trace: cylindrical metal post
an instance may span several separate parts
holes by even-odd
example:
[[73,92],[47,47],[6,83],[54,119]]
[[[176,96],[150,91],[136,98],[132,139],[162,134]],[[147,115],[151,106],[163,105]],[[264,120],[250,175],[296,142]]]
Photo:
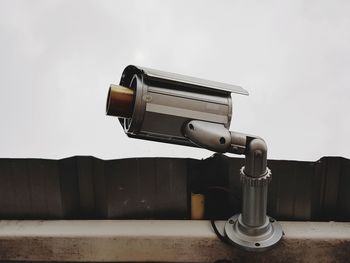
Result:
[[245,165],[240,171],[242,186],[242,213],[234,216],[229,219],[225,226],[225,234],[232,243],[246,250],[253,251],[263,251],[275,245],[282,238],[282,229],[279,223],[266,215],[267,207],[267,200],[268,184],[271,179],[271,172],[267,167],[267,147],[264,141],[260,138],[255,138],[247,135],[245,157],[246,155]]
[[268,184],[270,180],[270,174],[266,165],[267,161],[267,147],[265,141],[260,138],[250,138],[248,141],[248,145],[246,154],[245,167],[241,171],[241,175],[243,200],[242,209],[242,221],[245,225],[255,227],[261,226],[266,223],[267,196]]
[[261,226],[266,223],[267,218],[266,214],[267,204],[267,198],[268,186],[267,184],[263,185],[251,185],[246,181],[242,181],[242,192],[243,196],[242,213],[242,221],[245,225],[255,227]]

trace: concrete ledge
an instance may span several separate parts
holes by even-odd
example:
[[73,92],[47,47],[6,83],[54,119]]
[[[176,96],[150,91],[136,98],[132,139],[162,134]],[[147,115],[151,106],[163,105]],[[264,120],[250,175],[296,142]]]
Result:
[[[257,254],[240,251],[223,243],[217,238],[208,221],[130,220],[95,220],[25,221],[0,221],[0,259],[4,261],[93,261],[120,261],[187,262],[213,262],[224,259],[236,262],[346,262],[350,255],[350,223],[322,222],[281,222],[285,235],[282,240],[276,247],[269,251]],[[218,228],[223,228],[223,222],[217,222]]]

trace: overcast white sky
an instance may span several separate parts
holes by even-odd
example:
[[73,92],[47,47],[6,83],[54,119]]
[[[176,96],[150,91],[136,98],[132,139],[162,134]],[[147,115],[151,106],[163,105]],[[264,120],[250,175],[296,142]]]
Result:
[[350,90],[350,1],[137,1],[0,1],[0,157],[27,157],[60,158],[76,155],[92,155],[102,158],[120,158],[140,156],[167,156],[204,158],[213,154],[206,150],[138,140],[127,138],[115,118],[105,116],[105,101],[109,83],[118,83],[123,69],[128,63],[242,86],[250,92],[250,97],[233,95],[234,111],[231,129],[258,135],[266,139],[269,147],[269,158],[280,159],[315,160],[325,155],[350,156],[349,134]]

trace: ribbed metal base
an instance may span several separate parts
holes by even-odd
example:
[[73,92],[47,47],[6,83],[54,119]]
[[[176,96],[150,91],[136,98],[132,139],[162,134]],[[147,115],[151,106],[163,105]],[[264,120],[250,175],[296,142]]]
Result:
[[272,218],[267,216],[266,219],[265,224],[259,227],[251,227],[244,224],[241,219],[241,214],[237,214],[228,220],[225,225],[225,234],[232,244],[242,249],[249,251],[257,252],[264,251],[270,248],[279,242],[282,238],[283,232],[281,225],[276,221]]

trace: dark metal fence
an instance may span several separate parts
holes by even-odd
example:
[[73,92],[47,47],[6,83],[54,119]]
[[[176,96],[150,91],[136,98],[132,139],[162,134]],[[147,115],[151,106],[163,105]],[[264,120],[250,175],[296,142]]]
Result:
[[[206,198],[206,218],[225,219],[240,211],[241,195],[239,170],[245,160],[237,158],[231,158],[221,155],[216,155],[204,160],[169,158],[138,158],[114,160],[102,160],[92,157],[75,157],[59,160],[31,159],[0,159],[0,219],[149,219],[188,219],[191,213],[190,192],[203,193]],[[269,188],[268,214],[280,220],[350,221],[350,160],[339,157],[325,157],[315,162],[269,160],[268,165],[274,175]]]

